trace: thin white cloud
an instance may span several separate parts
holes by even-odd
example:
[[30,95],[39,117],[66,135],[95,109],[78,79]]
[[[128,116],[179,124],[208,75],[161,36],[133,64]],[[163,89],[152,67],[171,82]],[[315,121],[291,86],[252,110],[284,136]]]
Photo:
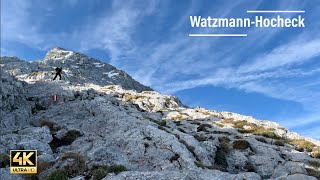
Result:
[[295,39],[289,43],[278,47],[274,49],[270,52],[263,55],[257,55],[254,61],[242,66],[239,70],[240,73],[269,70],[274,68],[278,68],[284,66],[304,63],[306,61],[312,60],[313,57],[320,55],[320,38],[311,40],[305,39],[303,36],[303,39]]
[[[63,32],[51,33],[45,33],[43,30],[48,28],[43,26],[44,19],[54,15],[52,7],[51,7],[53,2],[48,3],[48,1],[34,1],[16,0],[14,1],[1,1],[1,45],[10,51],[14,51],[12,44],[18,43],[34,49],[41,50],[47,50],[51,47],[56,46],[64,40],[69,39],[71,35]],[[43,16],[35,15],[34,10],[35,7],[44,9]]]
[[42,43],[44,38],[39,33],[37,25],[30,18],[30,13],[29,11],[32,4],[28,1],[20,0],[14,1],[1,1],[1,41],[2,45],[5,45],[5,42],[10,41],[17,42],[21,42],[28,46],[33,47],[37,46]]
[[[195,74],[199,76],[211,76],[211,71],[220,71],[219,66],[222,66],[228,69],[232,64],[243,63],[244,60],[239,58],[242,54],[247,53],[249,48],[252,52],[255,52],[254,48],[260,47],[283,30],[279,28],[270,29],[264,28],[266,29],[251,29],[246,31],[251,36],[244,40],[234,41],[232,45],[221,44],[224,39],[216,38],[214,40],[204,39],[191,39],[185,35],[188,33],[173,33],[174,37],[169,39],[166,43],[162,43],[152,48],[150,48],[145,52],[152,52],[155,56],[148,57],[148,61],[153,62],[153,66],[147,64],[141,64],[144,68],[141,69],[145,73],[137,72],[132,75],[139,80],[141,80],[161,91],[165,89],[171,89],[163,91],[172,93],[181,90],[203,85],[207,82],[203,80],[209,77],[199,79],[197,84],[197,77],[191,79],[189,83],[181,82],[184,85],[179,84],[180,81],[172,83],[170,81],[177,78],[177,76],[190,75]],[[219,9],[224,10],[223,13],[219,12],[211,13],[210,15],[221,17],[227,16],[240,4],[234,3],[232,4],[222,6],[224,7],[219,6]],[[282,3],[280,8],[285,9],[293,7],[297,2],[297,1],[285,4]],[[177,84],[178,88],[169,88],[162,84]],[[261,2],[261,1],[251,5],[253,9],[258,8]],[[214,51],[213,49],[220,46],[226,46],[225,48]],[[202,33],[215,31],[211,29],[205,29]],[[206,59],[201,59],[200,55],[204,55]],[[181,26],[182,22],[177,22],[178,26]],[[140,74],[148,74],[147,78]],[[190,9],[186,11],[190,14]],[[161,73],[161,77],[156,73]],[[217,80],[222,78],[213,78]],[[230,11],[225,11],[227,8]],[[169,52],[175,52],[173,54]]]
[[[299,69],[293,67],[315,59],[319,54],[319,39],[308,40],[306,36],[301,36],[287,44],[281,45],[268,53],[256,56],[256,58],[243,65],[238,68],[237,67],[221,68],[215,69],[216,73],[212,73],[206,77],[198,79],[194,79],[183,81],[179,81],[157,86],[157,88],[166,93],[173,93],[181,90],[188,89],[205,85],[210,85],[231,88],[235,88],[250,92],[257,92],[273,98],[296,102],[302,105],[309,114],[297,117],[288,119],[284,116],[280,122],[288,128],[294,128],[319,121],[320,102],[318,102],[320,95],[316,90],[319,84],[319,80],[320,70],[318,67],[312,67]],[[297,81],[288,80],[296,77]],[[302,37],[306,40],[301,41]]]
[[[288,118],[284,118],[284,120],[280,122],[282,125],[288,128],[297,129],[299,128],[304,129],[304,126],[309,124],[313,124],[317,126],[316,124],[317,122],[320,126],[319,122],[320,118],[320,114],[319,111],[317,112],[310,112],[309,114],[303,115],[299,117],[293,118],[292,117]],[[319,131],[316,133],[320,134]],[[319,126],[318,128],[320,128]]]
[[[301,135],[302,135],[306,137],[311,137],[315,139],[320,140],[320,126],[315,126],[306,130],[299,131]],[[320,114],[318,114],[318,116],[319,118],[320,116],[319,116]],[[317,120],[319,121],[320,119],[318,118]],[[305,120],[300,121],[302,122]]]
[[153,1],[149,1],[141,5],[138,4],[133,1],[129,1],[125,3],[122,1],[113,1],[112,5],[112,9],[103,16],[97,19],[95,18],[90,20],[84,27],[80,27],[79,30],[75,31],[73,35],[73,39],[80,39],[80,49],[83,51],[97,48],[105,50],[110,53],[112,58],[111,61],[112,64],[117,64],[117,61],[123,57],[127,57],[131,54],[137,50],[137,46],[131,37],[134,35],[136,27],[138,26],[140,21],[146,16],[154,12],[158,1],[154,0]]

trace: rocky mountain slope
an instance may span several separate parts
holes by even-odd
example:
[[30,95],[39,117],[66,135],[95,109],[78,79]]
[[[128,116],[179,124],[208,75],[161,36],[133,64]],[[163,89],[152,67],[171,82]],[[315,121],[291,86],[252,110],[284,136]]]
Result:
[[21,60],[16,57],[1,57],[2,69],[7,73],[13,75],[22,81],[30,83],[37,81],[51,81],[53,77],[52,73],[56,67],[63,67],[63,80],[71,83],[72,84],[80,84],[91,83],[103,86],[108,85],[112,85],[114,84],[119,85],[125,89],[134,89],[139,92],[144,91],[152,91],[152,89],[143,85],[136,81],[131,78],[128,74],[121,70],[119,70],[112,66],[108,64],[102,62],[98,60],[76,52],[70,51],[65,50],[61,48],[54,48],[48,52],[43,60],[33,61],[29,62]]
[[[69,51],[59,48],[54,48],[47,53],[46,57],[42,60],[27,62],[14,57],[0,57],[0,73],[1,77],[0,92],[1,105],[0,154],[0,179],[108,179],[216,179],[320,179],[320,141],[304,138],[284,128],[273,122],[257,120],[251,117],[229,112],[221,112],[199,108],[190,108],[183,105],[176,97],[160,94],[134,80],[126,73],[100,61],[76,52]],[[9,175],[8,156],[10,149],[38,149],[39,174],[31,176],[15,175]],[[63,67],[63,81],[52,81],[54,67]],[[58,101],[51,100],[53,95],[58,95]]]

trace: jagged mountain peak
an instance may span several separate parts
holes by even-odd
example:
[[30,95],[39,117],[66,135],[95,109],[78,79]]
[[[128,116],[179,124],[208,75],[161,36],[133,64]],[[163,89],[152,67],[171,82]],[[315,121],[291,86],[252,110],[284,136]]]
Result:
[[62,51],[67,51],[67,50],[61,47],[53,47],[52,49],[48,50],[47,54],[48,53],[56,53]]
[[35,61],[28,62],[10,57],[1,57],[1,62],[3,65],[2,69],[9,74],[16,76],[20,81],[35,82],[44,81],[48,82],[52,81],[56,67],[62,67],[63,70],[62,75],[62,80],[70,83],[71,84],[83,84],[87,83],[96,84],[101,86],[108,85],[119,85],[126,89],[132,89],[139,92],[152,90],[151,88],[143,85],[136,81],[124,71],[120,70],[109,64],[83,54],[74,51],[70,51],[63,48],[57,47],[49,50],[44,59]]
[[45,58],[43,59],[48,60],[63,60],[72,59],[71,56],[76,54],[79,55],[86,57],[88,57],[84,55],[77,52],[72,51],[64,49],[65,48],[58,47],[56,47],[52,49],[47,52]]
[[66,51],[64,50],[67,50],[61,47],[55,47],[50,50],[51,51],[55,51],[62,50]]
[[103,63],[103,62],[97,59],[93,58],[81,53],[77,52],[78,51],[69,50],[59,47],[55,47],[47,52],[44,59],[42,60],[47,61],[57,61],[56,63],[62,62],[65,63],[80,63],[75,61],[81,61],[87,63],[91,62],[94,63]]

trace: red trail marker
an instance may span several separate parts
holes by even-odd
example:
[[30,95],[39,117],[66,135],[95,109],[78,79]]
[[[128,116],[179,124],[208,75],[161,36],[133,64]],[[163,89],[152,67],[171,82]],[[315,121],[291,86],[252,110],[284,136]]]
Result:
[[58,101],[58,95],[54,95],[53,94],[52,99],[54,102]]

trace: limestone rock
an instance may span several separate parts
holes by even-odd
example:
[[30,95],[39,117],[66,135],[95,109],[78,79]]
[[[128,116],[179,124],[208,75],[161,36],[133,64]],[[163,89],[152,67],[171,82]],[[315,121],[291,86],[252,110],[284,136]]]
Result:
[[140,180],[157,179],[163,180],[170,179],[174,179],[178,180],[183,179],[190,179],[209,180],[216,179],[214,180],[236,179],[258,180],[262,179],[261,178],[258,174],[254,173],[247,173],[231,174],[215,170],[207,170],[191,169],[188,171],[156,171],[142,172],[130,171],[122,173],[118,175],[111,174],[105,177],[104,180],[127,180],[142,179]]
[[288,161],[283,165],[281,164],[276,167],[272,176],[272,178],[278,178],[278,177],[290,175],[295,174],[307,174],[307,172],[305,168],[304,168],[302,164],[295,162]]
[[[311,142],[316,145],[320,145],[319,141],[305,138],[284,128],[273,122],[269,121],[258,120],[252,117],[229,112],[221,112],[199,108],[190,108],[183,105],[178,98],[156,92],[132,79],[128,74],[110,65],[76,52],[54,47],[43,60],[27,62],[15,57],[0,57],[0,76],[1,80],[0,89],[0,129],[0,154],[8,155],[10,149],[38,149],[38,160],[51,166],[44,170],[38,175],[38,179],[44,179],[57,168],[73,170],[73,166],[78,162],[82,162],[81,171],[68,172],[69,178],[78,179],[93,178],[92,173],[97,169],[109,168],[110,172],[106,175],[105,179],[252,179],[313,179],[306,170],[313,159],[308,152],[299,152],[291,145],[285,143],[281,146],[275,143],[275,138],[284,142],[288,139],[299,139]],[[63,81],[51,81],[55,67],[63,67]],[[6,168],[0,168],[1,179],[18,179],[23,176],[11,176]],[[252,126],[264,128],[269,131],[267,134],[255,135],[249,132]],[[243,123],[243,128],[236,129],[235,123]],[[57,101],[53,101],[52,95],[58,97]],[[118,174],[113,172],[127,170]],[[277,137],[267,136],[271,134]]]
[[303,174],[292,174],[294,175],[290,175],[282,177],[280,177],[273,180],[317,180],[317,178]]

